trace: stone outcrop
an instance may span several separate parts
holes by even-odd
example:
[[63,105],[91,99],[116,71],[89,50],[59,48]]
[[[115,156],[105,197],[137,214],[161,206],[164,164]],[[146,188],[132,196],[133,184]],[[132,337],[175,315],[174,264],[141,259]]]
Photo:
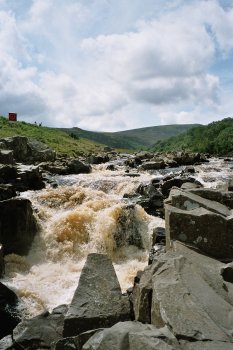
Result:
[[42,314],[31,319],[27,319],[23,321],[14,329],[12,339],[12,347],[9,347],[9,349],[26,349],[30,350],[35,349],[54,349],[56,344],[58,340],[62,338],[62,331],[63,327],[64,315],[67,310],[67,305],[61,305],[53,310],[52,313],[46,312]]
[[14,188],[11,184],[0,184],[0,201],[6,200],[16,196],[16,192]]
[[188,248],[179,242],[173,243],[173,249],[159,256],[150,267],[146,269],[134,291],[135,295],[133,299],[136,320],[141,320],[141,322],[147,322],[151,318],[151,323],[157,327],[169,326],[174,336],[180,341],[184,340],[187,342],[182,349],[192,349],[192,347],[187,347],[194,342],[200,342],[198,347],[193,349],[200,349],[202,342],[207,342],[215,344],[223,342],[231,349],[233,338],[233,292],[232,283],[225,281],[222,276],[221,272],[225,265],[217,260],[211,258],[200,254]]
[[18,302],[18,298],[15,293],[3,284],[0,281],[0,339],[12,333],[12,331],[20,321],[20,318],[16,308]]
[[127,321],[129,322],[120,322],[110,328],[106,329],[101,332],[97,333],[90,338],[85,344],[82,349],[85,350],[131,350],[171,350],[180,349],[179,343],[169,330],[167,327],[165,327],[158,329],[152,325],[147,324],[147,325],[137,322]]
[[[44,188],[45,186],[39,166],[25,165],[14,165],[16,166],[8,165],[0,165],[0,178],[1,188],[4,184],[9,186],[10,184],[14,189],[15,191],[38,190]],[[0,196],[2,191],[0,188]],[[9,194],[9,189],[8,192]]]
[[97,328],[109,327],[120,321],[129,320],[130,318],[130,308],[127,296],[122,296],[120,286],[114,269],[111,261],[107,256],[99,254],[89,254],[86,262],[81,274],[78,287],[77,288],[65,318],[63,336],[66,337],[77,335],[86,331]]
[[90,165],[83,162],[78,159],[74,158],[76,159],[59,159],[54,162],[52,162],[41,164],[41,167],[46,171],[52,174],[65,175],[75,174],[86,173],[90,173],[91,169]]
[[25,255],[28,253],[34,238],[37,231],[37,227],[35,219],[32,210],[31,203],[28,199],[18,198],[14,198],[7,200],[0,202],[0,241],[3,245],[4,250],[4,254],[8,254],[13,253],[20,255]]
[[[168,249],[174,240],[178,240],[190,245],[211,256],[223,260],[233,260],[233,242],[232,238],[233,226],[233,211],[227,207],[218,202],[208,200],[195,194],[177,189],[173,190],[165,204],[165,211],[166,233],[167,237],[166,241]],[[233,193],[231,195],[233,198]]]
[[[13,137],[5,138],[0,140],[1,146],[1,151],[4,154],[5,149],[12,152],[7,155],[10,157],[8,164],[12,164],[12,161],[21,162],[27,164],[31,164],[36,162],[49,161],[55,161],[56,153],[46,145],[36,140],[30,140],[26,137],[20,136],[15,136]],[[13,160],[12,158],[12,154],[13,152]]]

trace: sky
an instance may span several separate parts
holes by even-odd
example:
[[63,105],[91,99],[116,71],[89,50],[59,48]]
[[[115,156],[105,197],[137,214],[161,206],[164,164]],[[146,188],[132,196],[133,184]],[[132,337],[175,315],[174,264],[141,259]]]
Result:
[[45,126],[62,127],[78,127],[89,130],[100,131],[117,131],[158,125],[199,123],[206,124],[233,115],[233,0],[0,0],[0,115],[8,116],[8,112],[17,112],[19,120],[34,123],[41,123]]

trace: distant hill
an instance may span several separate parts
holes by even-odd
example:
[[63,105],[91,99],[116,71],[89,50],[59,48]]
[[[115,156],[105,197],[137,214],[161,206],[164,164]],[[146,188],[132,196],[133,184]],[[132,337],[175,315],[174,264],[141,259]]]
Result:
[[218,155],[225,155],[229,154],[233,155],[233,118],[226,118],[220,121],[213,122],[205,126],[200,126],[189,129],[186,133],[166,140],[161,140],[155,143],[150,149],[152,151],[176,151],[181,150],[213,154]]
[[97,142],[101,143],[113,148],[130,149],[136,149],[147,148],[153,145],[156,141],[161,140],[168,139],[169,137],[178,135],[185,132],[192,127],[199,125],[197,124],[180,124],[178,125],[173,125],[157,126],[141,128],[123,131],[117,132],[96,132],[84,130],[76,127],[72,128],[63,128],[58,130],[65,132],[74,137],[81,137]]
[[74,138],[70,136],[70,135],[55,128],[51,128],[18,121],[16,122],[10,122],[4,117],[0,117],[0,138],[2,138],[19,135],[38,140],[46,144],[60,154],[72,156],[86,154],[92,152],[98,152],[105,146],[81,137],[79,138]]

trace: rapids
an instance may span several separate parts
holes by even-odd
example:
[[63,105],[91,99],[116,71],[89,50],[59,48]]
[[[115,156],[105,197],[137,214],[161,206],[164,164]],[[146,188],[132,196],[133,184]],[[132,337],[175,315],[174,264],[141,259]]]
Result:
[[[59,185],[56,189],[48,185],[44,190],[23,192],[21,196],[30,199],[40,228],[28,256],[22,257],[12,254],[5,257],[5,266],[6,272],[3,282],[16,291],[21,300],[20,307],[25,317],[34,316],[47,309],[51,309],[61,304],[69,303],[78,284],[79,277],[87,255],[92,252],[106,253],[111,257],[123,291],[132,285],[133,279],[137,271],[143,269],[147,263],[153,229],[157,226],[164,226],[164,220],[147,214],[142,207],[132,205],[122,196],[126,193],[133,193],[140,183],[146,184],[154,178],[162,178],[165,173],[173,172],[172,168],[164,171],[138,173],[136,177],[127,176],[124,167],[119,163],[116,171],[106,170],[107,164],[95,166],[91,174],[86,174],[63,176],[53,176],[52,180]],[[197,166],[195,176],[204,186],[224,189],[227,182],[232,179],[232,163],[223,162],[223,160],[216,159],[207,164]]]

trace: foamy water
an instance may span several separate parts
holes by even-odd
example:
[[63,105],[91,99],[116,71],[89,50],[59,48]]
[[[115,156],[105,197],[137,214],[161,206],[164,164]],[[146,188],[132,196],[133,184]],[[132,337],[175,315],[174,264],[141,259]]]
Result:
[[[68,176],[55,176],[54,180],[59,184],[58,188],[49,188],[39,191],[28,191],[21,195],[31,200],[37,220],[40,226],[40,230],[27,257],[22,257],[12,254],[5,257],[6,267],[6,275],[3,282],[16,291],[22,301],[20,306],[26,318],[36,315],[47,309],[51,309],[59,305],[70,302],[77,286],[82,268],[89,253],[94,252],[108,254],[112,260],[123,291],[130,287],[138,270],[143,270],[147,263],[153,229],[157,226],[164,226],[164,220],[149,215],[139,206],[130,206],[122,196],[126,193],[131,193],[142,183],[146,184],[153,178],[161,178],[161,174],[157,171],[152,175],[146,172],[137,177],[128,177],[120,166],[116,172],[105,170],[106,165],[96,166],[93,173]],[[232,176],[231,164],[216,160],[209,164],[198,166],[196,176],[206,187],[215,187],[227,183]],[[134,245],[133,238],[136,239],[138,247]]]

